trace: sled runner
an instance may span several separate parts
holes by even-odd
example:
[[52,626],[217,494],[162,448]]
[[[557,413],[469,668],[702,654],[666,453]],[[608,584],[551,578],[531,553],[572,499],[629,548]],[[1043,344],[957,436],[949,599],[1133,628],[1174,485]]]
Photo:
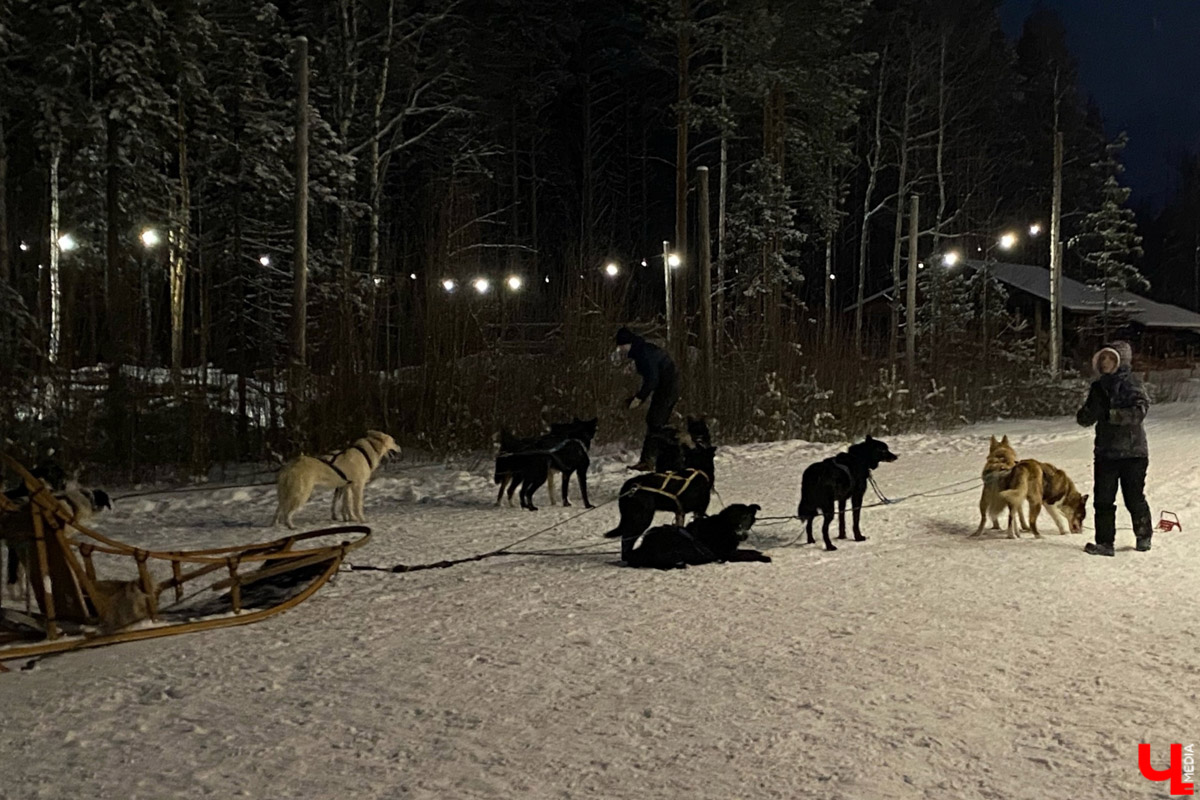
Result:
[[23,478],[31,497],[14,502],[0,493],[0,540],[13,545],[24,568],[28,614],[0,607],[0,662],[85,648],[257,622],[300,604],[335,575],[346,553],[363,546],[370,539],[370,529],[356,524],[291,535],[269,542],[200,550],[156,551],[137,548],[109,538],[73,520],[70,511],[54,497],[49,488],[8,455],[0,454],[5,464]]

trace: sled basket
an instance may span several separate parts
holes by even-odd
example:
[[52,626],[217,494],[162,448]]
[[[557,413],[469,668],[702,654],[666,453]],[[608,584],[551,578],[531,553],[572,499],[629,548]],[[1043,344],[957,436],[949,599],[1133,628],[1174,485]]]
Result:
[[1176,514],[1169,511],[1162,511],[1160,515],[1160,519],[1157,525],[1157,530],[1165,532],[1173,530],[1178,530],[1182,532],[1183,528]]
[[[51,493],[50,488],[10,457],[0,453],[3,463],[21,476],[31,496],[16,502],[0,494],[0,539],[24,566],[25,613],[0,607],[0,662],[104,645],[252,623],[294,607],[311,596],[337,572],[345,555],[369,542],[370,528],[356,524],[302,533],[267,542],[198,550],[156,551],[137,548],[105,536],[73,520],[70,511]],[[97,562],[108,568],[98,576]]]

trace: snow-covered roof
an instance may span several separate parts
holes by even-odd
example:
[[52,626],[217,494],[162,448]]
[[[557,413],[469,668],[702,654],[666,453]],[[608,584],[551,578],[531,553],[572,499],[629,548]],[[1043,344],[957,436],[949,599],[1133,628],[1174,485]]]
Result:
[[[1133,321],[1147,328],[1162,328],[1200,331],[1200,314],[1174,305],[1160,303],[1130,292],[1118,292],[1111,295],[1111,301],[1120,304],[1121,311]],[[987,269],[999,280],[1009,286],[1047,301],[1050,301],[1050,274],[1048,268],[1034,265],[997,262],[990,263],[979,260],[965,260],[963,265],[970,269]],[[1064,309],[1079,314],[1096,314],[1102,311],[1104,303],[1103,292],[1082,282],[1063,276],[1062,303]],[[864,299],[864,305],[880,298],[890,298],[893,290],[889,288]],[[902,282],[899,289],[904,290],[906,283]],[[846,310],[853,310],[855,306],[851,305]]]

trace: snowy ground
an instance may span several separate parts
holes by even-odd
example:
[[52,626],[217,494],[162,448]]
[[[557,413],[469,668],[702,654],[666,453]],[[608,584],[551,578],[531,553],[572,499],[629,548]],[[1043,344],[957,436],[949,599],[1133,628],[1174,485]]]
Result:
[[[905,501],[864,512],[865,543],[846,542],[836,554],[796,543],[797,522],[759,527],[755,543],[774,557],[773,564],[713,565],[669,573],[618,568],[614,543],[600,536],[616,523],[616,504],[606,505],[528,543],[537,548],[596,545],[576,556],[502,558],[408,575],[347,571],[300,608],[256,625],[52,657],[0,678],[0,795],[6,798],[722,798],[1131,798],[1167,796],[1137,772],[1137,743],[1150,741],[1163,768],[1168,743],[1199,741],[1200,640],[1195,616],[1200,526],[1200,404],[1155,407],[1147,426],[1153,453],[1148,487],[1152,508],[1178,511],[1188,532],[1158,534],[1151,554],[1134,553],[1129,530],[1119,532],[1115,560],[1083,556],[1084,536],[1058,536],[1044,517],[1045,539],[966,538],[977,522],[977,490]],[[490,507],[495,494],[483,467],[476,474],[431,468],[389,474],[368,487],[366,507],[376,538],[352,559],[359,564],[419,563],[491,550],[583,510],[545,507],[538,514]],[[977,476],[990,433],[1009,434],[1020,455],[1053,461],[1090,489],[1090,434],[1065,420],[999,422],[942,435],[896,437],[888,441],[902,459],[876,471],[881,489],[898,498]],[[128,499],[97,527],[134,543],[198,545],[261,540],[274,503],[271,489],[242,489]],[[793,512],[802,468],[837,448],[791,442],[729,448],[718,460],[717,486],[724,502],[758,502],[767,516]],[[592,502],[610,500],[627,474],[612,453],[593,466]],[[299,516],[311,528],[325,523],[325,496]]]

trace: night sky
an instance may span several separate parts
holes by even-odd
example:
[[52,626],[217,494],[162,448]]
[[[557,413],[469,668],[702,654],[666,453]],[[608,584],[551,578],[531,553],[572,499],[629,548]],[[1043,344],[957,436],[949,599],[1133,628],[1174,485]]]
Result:
[[1200,152],[1200,0],[1004,0],[1000,13],[1007,33],[1015,40],[1028,13],[1041,4],[1059,13],[1066,27],[1070,49],[1078,60],[1080,83],[1101,107],[1110,136],[1124,129],[1131,137],[1125,156],[1127,182],[1134,189],[1133,202],[1158,207],[1167,201],[1176,183],[1176,165],[1185,152]]

